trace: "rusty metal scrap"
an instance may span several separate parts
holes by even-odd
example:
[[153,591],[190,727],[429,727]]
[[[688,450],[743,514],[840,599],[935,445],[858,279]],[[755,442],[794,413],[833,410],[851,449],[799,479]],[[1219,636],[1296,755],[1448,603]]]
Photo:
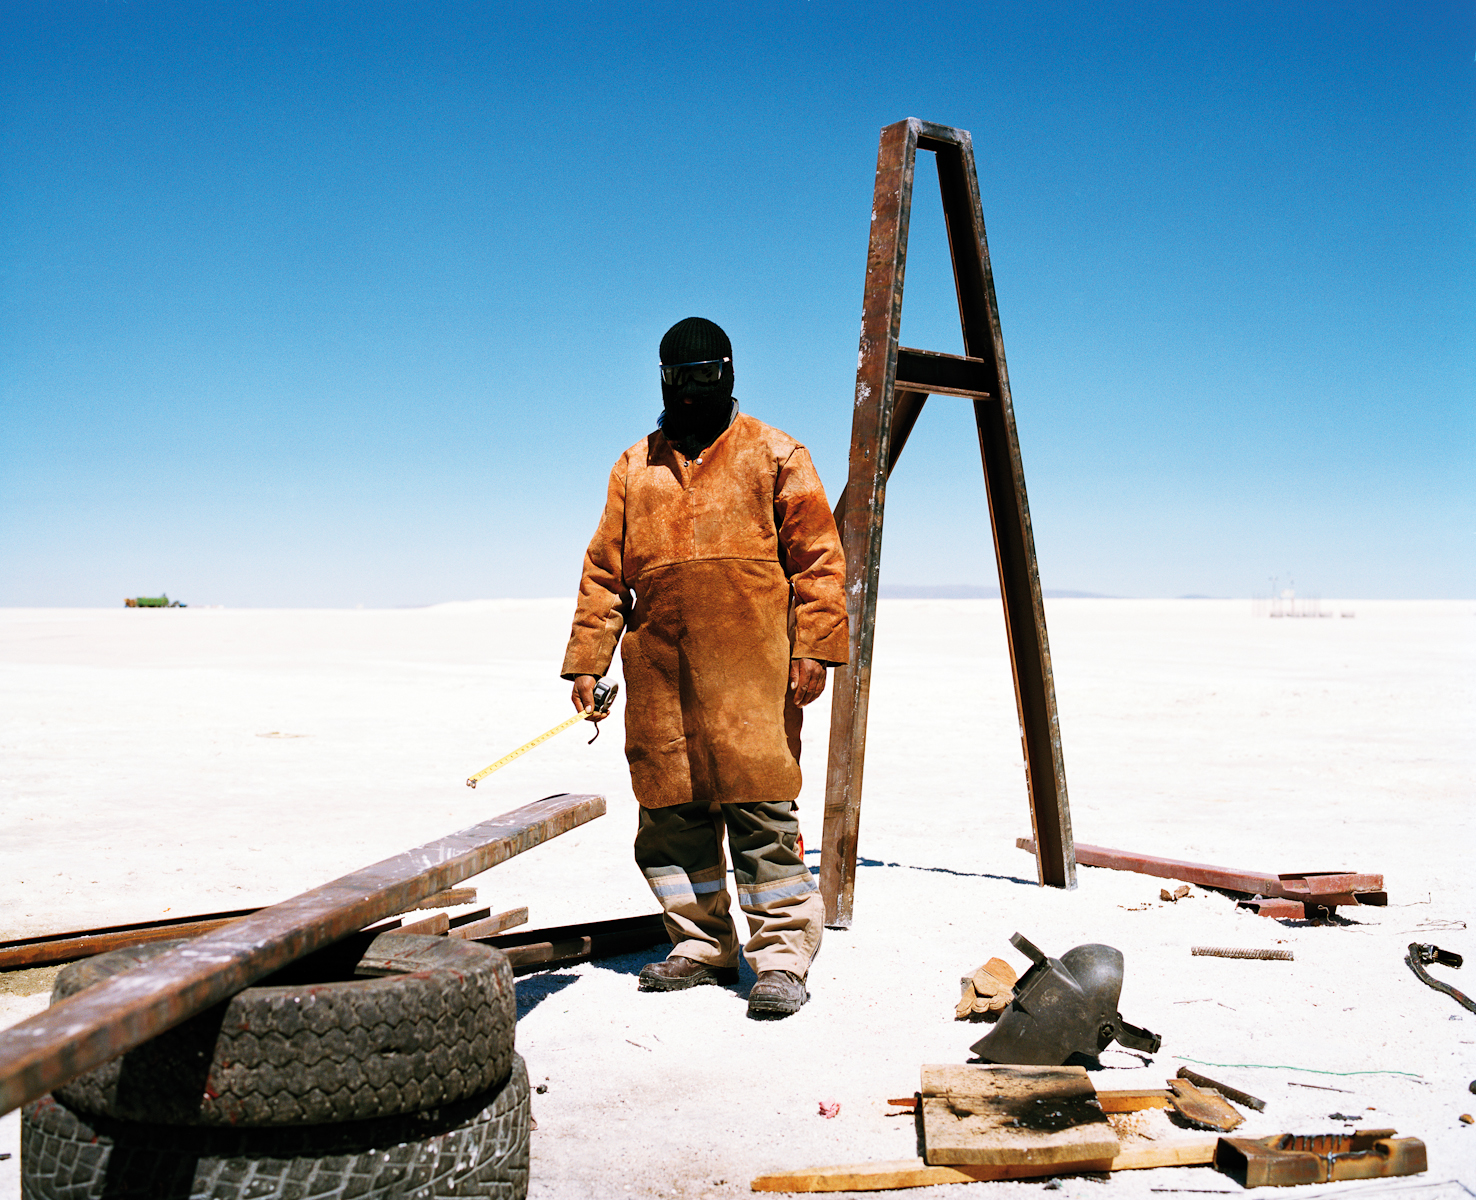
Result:
[[292,961],[343,938],[388,915],[403,912],[418,901],[605,813],[605,799],[595,795],[561,795],[549,797],[355,872],[191,940],[147,964],[101,982],[0,1033],[0,1114],[10,1111],[218,1003]]
[[1201,946],[1193,946],[1191,950],[1191,956],[1209,956],[1235,959],[1258,960],[1294,961],[1294,953],[1286,950]]
[[1260,1139],[1220,1138],[1213,1158],[1216,1168],[1232,1176],[1245,1187],[1284,1186],[1416,1174],[1427,1170],[1426,1145],[1418,1138],[1397,1138],[1395,1129],[1377,1129],[1354,1134],[1331,1134],[1304,1136],[1285,1134]]
[[1212,1079],[1185,1066],[1181,1066],[1176,1073],[1178,1078],[1187,1080],[1198,1087],[1216,1091],[1228,1099],[1257,1111],[1264,1111],[1265,1101],[1243,1091]]

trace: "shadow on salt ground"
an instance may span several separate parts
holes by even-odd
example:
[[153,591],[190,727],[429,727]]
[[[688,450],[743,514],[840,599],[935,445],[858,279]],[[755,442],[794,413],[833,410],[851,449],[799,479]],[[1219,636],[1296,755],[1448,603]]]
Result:
[[570,973],[550,973],[544,974],[536,974],[523,977],[516,981],[517,1013],[517,1020],[521,1021],[535,1008],[546,999],[557,994],[577,981],[580,976]]
[[[578,980],[580,975],[555,968],[545,972],[523,976],[516,981],[518,1020],[522,1019],[544,1000],[558,993]],[[608,957],[588,964],[593,970],[610,972],[629,977],[633,982],[643,967],[650,963],[664,961],[669,951],[668,947],[658,946],[626,954]],[[741,955],[738,965],[739,975],[737,983],[719,986],[741,998],[746,998],[758,978]]]
[[[924,867],[861,857],[857,857],[857,866],[891,868],[896,868],[953,875],[957,877],[982,878],[1029,886],[1034,889],[1039,886],[1038,880],[1005,875],[977,872],[968,872],[940,867]],[[821,850],[806,850],[805,857],[819,857]],[[811,874],[818,874],[818,867],[810,867]]]
[[[516,980],[517,1016],[520,1021],[542,1002],[577,982],[582,976],[566,968],[552,968],[547,971],[532,973]],[[588,965],[596,970],[607,971],[634,979],[646,964],[665,960],[668,948],[659,946],[601,959]],[[737,985],[728,985],[728,989],[746,996],[756,979],[745,962],[740,961],[740,976]]]
[[[649,963],[663,961],[670,952],[670,945],[665,944],[625,955],[613,956],[591,964],[595,969],[609,970],[630,976],[638,976],[640,969]],[[756,976],[749,966],[745,958],[740,955],[738,966],[739,978],[735,984],[718,986],[745,998],[756,981]]]

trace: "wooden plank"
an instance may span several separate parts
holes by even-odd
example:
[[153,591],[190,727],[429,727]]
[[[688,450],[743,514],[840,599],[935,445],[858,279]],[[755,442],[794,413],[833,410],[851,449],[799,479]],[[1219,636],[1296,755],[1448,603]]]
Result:
[[96,984],[7,1029],[0,1030],[0,1116],[208,1008],[294,960],[336,941],[604,813],[604,797],[592,795],[552,796],[363,869],[200,936],[140,967]]
[[1097,1100],[1094,1087],[1083,1067],[965,1066],[946,1064],[922,1066],[923,1133],[928,1165],[984,1164],[991,1165],[1033,1164],[1110,1160],[1118,1154],[1122,1145]]
[[1077,1173],[1090,1173],[1176,1166],[1207,1165],[1213,1162],[1217,1139],[1166,1146],[1141,1146],[1126,1148],[1111,1158],[1064,1163],[932,1166],[920,1158],[804,1168],[794,1171],[762,1175],[751,1181],[751,1190],[762,1192],[818,1192],[886,1190],[947,1184],[1034,1178]]
[[424,899],[413,906],[411,910],[452,907],[456,907],[474,903],[477,898],[477,889],[473,887],[448,889]]
[[1095,1092],[1097,1099],[1104,1113],[1125,1113],[1164,1108],[1170,1105],[1172,1098],[1172,1092],[1162,1089],[1120,1089]]
[[424,935],[440,935],[446,933],[450,927],[450,919],[447,913],[441,912],[422,920],[401,926],[398,932],[405,934]]
[[530,910],[525,906],[486,917],[480,920],[450,929],[450,936],[458,938],[470,939],[489,938],[508,929],[527,923]]
[[751,1181],[750,1188],[756,1192],[817,1192],[886,1190],[1005,1178],[1009,1177],[998,1173],[1005,1168],[978,1168],[929,1166],[920,1158],[805,1168],[794,1171],[761,1175]]
[[1232,1131],[1244,1122],[1244,1117],[1238,1112],[1217,1092],[1199,1088],[1189,1080],[1177,1078],[1169,1081],[1169,1086],[1174,1094],[1172,1105],[1179,1115],[1195,1127],[1213,1130],[1222,1133]]

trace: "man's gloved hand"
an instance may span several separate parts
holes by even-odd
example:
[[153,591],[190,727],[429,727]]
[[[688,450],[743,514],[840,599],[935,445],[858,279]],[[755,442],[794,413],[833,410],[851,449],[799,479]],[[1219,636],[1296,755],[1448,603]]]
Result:
[[[573,704],[577,711],[586,712],[594,709],[594,688],[598,679],[597,675],[578,675],[574,681],[571,697]],[[597,712],[592,715],[590,719],[597,723],[609,715],[608,713]]]
[[823,663],[812,659],[795,658],[791,660],[789,680],[789,688],[794,694],[795,703],[800,707],[804,707],[820,696],[825,689],[827,672]]

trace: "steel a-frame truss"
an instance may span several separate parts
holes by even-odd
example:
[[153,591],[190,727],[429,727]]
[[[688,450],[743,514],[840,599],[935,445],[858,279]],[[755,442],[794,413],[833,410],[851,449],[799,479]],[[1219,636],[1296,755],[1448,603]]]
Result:
[[[1066,888],[1075,887],[1075,858],[1044,611],[970,133],[910,118],[882,129],[873,201],[848,481],[836,511],[847,562],[847,605],[852,634],[850,663],[836,672],[828,763],[821,874],[827,925],[844,928],[851,925],[885,491],[889,476],[930,393],[972,399],[980,445],[1020,722],[1040,884]],[[907,239],[917,150],[935,153],[966,354],[958,356],[899,347]]]

